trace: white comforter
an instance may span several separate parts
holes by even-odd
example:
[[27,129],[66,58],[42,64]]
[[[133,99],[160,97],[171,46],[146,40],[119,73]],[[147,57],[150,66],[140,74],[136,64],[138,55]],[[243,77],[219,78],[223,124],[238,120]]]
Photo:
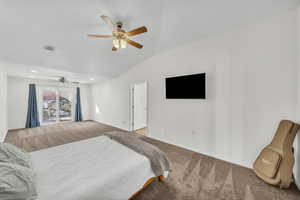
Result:
[[31,153],[35,169],[37,173],[37,185],[39,200],[126,200],[141,188],[148,179],[155,176],[151,169],[150,162],[147,158],[116,142],[105,136],[101,136],[85,140],[38,151]]

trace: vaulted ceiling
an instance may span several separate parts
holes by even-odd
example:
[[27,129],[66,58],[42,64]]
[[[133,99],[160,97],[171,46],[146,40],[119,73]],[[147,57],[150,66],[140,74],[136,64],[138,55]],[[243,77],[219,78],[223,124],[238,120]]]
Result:
[[[0,60],[9,62],[80,73],[95,74],[107,77],[114,77],[126,71],[131,67],[147,58],[164,51],[189,43],[196,41],[208,35],[226,31],[242,24],[251,22],[296,6],[299,0],[159,0],[155,1],[147,0],[28,0],[24,1],[14,0],[1,0],[0,5]],[[148,27],[149,33],[136,36],[132,38],[145,46],[142,50],[131,47],[115,52],[111,51],[111,39],[86,38],[87,33],[104,34],[111,34],[111,28],[101,20],[100,15],[110,16],[115,21],[122,21],[126,30],[130,30],[143,25]],[[53,52],[42,49],[46,44],[56,47]]]

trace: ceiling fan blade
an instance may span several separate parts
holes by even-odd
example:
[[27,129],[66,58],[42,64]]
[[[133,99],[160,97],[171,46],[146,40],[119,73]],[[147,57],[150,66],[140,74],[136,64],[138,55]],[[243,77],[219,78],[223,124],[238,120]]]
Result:
[[102,15],[101,18],[107,23],[113,25],[111,26],[115,26],[115,24],[108,16]]
[[112,51],[117,51],[118,49],[114,47],[112,47]]
[[148,31],[146,27],[144,26],[141,27],[133,30],[132,30],[126,33],[128,37],[129,36],[133,36],[136,35],[141,34]]
[[143,48],[143,45],[140,44],[134,41],[128,39],[126,40],[127,42],[128,43],[133,46],[140,49]]
[[110,38],[113,36],[111,35],[105,35],[91,34],[86,35],[89,37],[103,38]]

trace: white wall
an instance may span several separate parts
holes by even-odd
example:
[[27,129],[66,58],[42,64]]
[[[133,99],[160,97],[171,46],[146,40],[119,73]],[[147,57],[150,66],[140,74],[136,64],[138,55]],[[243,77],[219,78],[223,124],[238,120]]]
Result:
[[7,79],[6,74],[0,66],[0,142],[3,142],[5,138],[7,131],[7,103],[6,99],[7,89]]
[[[277,16],[266,18],[255,24],[246,25],[231,32],[216,35],[176,49],[156,55],[134,67],[119,77],[101,84],[92,86],[93,104],[93,118],[98,121],[129,130],[130,126],[130,85],[137,82],[148,81],[148,127],[150,136],[171,143],[249,167],[253,162],[262,148],[269,143],[274,135],[278,122],[282,119],[288,119],[295,120],[297,67],[296,42],[296,10],[290,10]],[[168,76],[189,74],[207,72],[207,100],[165,100],[164,78]]]
[[[8,129],[13,129],[24,128],[26,120],[28,100],[29,84],[34,82],[37,86],[42,85],[47,85],[45,86],[54,85],[60,85],[55,83],[43,80],[15,77],[9,76],[7,81],[7,85],[8,91],[7,90],[8,114]],[[81,84],[80,86],[82,110],[84,120],[85,119],[90,119],[90,86],[86,84]]]

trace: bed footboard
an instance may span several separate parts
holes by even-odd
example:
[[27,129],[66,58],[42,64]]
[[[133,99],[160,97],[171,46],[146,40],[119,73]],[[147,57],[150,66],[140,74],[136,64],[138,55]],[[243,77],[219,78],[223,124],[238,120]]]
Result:
[[131,196],[128,200],[134,200],[134,198],[144,190],[152,183],[157,180],[162,181],[164,180],[164,177],[162,176],[158,176],[160,177],[153,177],[148,180],[143,186],[141,189]]

